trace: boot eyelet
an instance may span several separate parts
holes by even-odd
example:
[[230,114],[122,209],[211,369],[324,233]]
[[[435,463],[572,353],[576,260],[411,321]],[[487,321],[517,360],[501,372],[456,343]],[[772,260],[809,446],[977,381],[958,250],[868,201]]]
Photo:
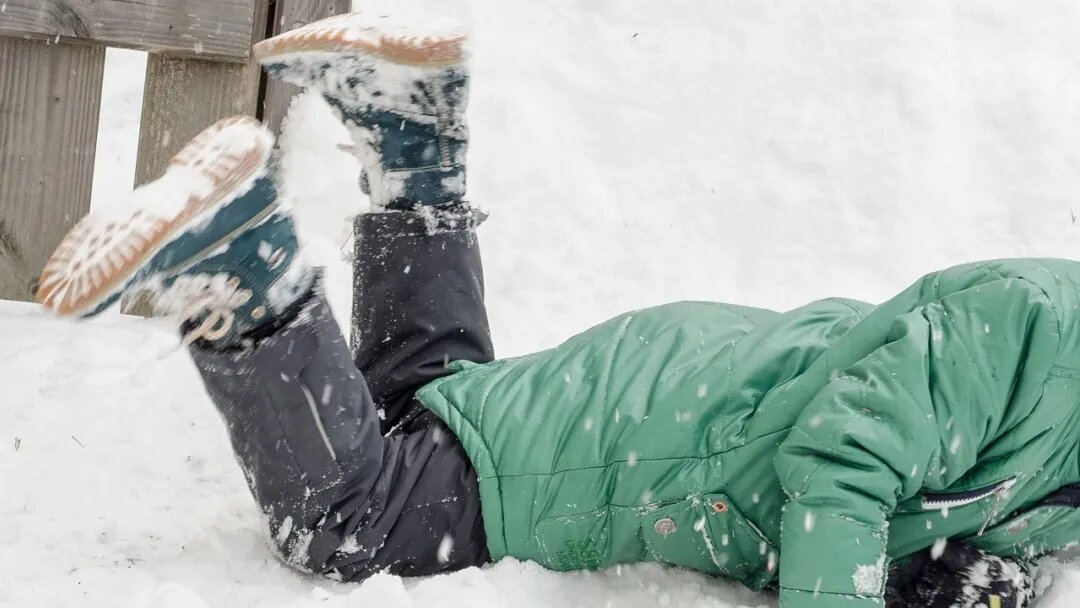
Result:
[[244,289],[237,292],[237,300],[240,306],[246,303],[251,300],[252,294],[252,290]]
[[231,289],[237,289],[240,285],[240,279],[234,276],[228,279],[227,284]]
[[264,306],[257,306],[251,313],[251,317],[256,320],[261,319],[266,314],[266,310]]
[[720,514],[727,512],[728,506],[725,502],[718,500],[712,503],[712,508],[715,513]]

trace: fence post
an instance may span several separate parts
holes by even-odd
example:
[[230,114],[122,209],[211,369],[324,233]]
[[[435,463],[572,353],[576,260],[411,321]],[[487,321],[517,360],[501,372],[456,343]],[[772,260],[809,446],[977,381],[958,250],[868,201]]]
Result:
[[234,64],[150,54],[147,63],[135,179],[136,186],[152,181],[163,173],[170,158],[205,128],[219,119],[238,114],[255,114],[258,103],[259,73],[254,63]]
[[[217,120],[235,114],[248,114],[263,118],[273,130],[277,131],[293,97],[300,89],[281,82],[265,79],[255,61],[249,60],[244,66],[151,54],[148,61],[136,178],[136,186],[158,177],[170,157],[203,129]],[[260,40],[334,14],[338,3],[349,0],[259,0],[255,7],[253,43]]]
[[[238,114],[256,115],[259,105],[261,70],[252,58],[241,64],[231,64],[150,53],[147,61],[141,122],[135,176],[135,187],[156,179],[164,172],[170,159],[188,142],[208,126],[223,118]],[[121,304],[121,310],[129,315],[152,316],[151,296],[148,292],[126,295]],[[254,7],[252,42],[257,42],[265,36],[271,0],[258,0]]]
[[103,47],[81,46],[0,37],[0,299],[31,300],[40,271],[53,249],[67,232],[89,209],[98,125],[105,52]]
[[[142,122],[135,179],[137,185],[153,180],[163,172],[169,159],[185,144],[207,126],[219,119],[236,114],[248,114],[263,118],[274,132],[278,131],[293,97],[300,89],[265,78],[254,59],[241,66],[151,54],[147,66]],[[333,14],[338,0],[258,0],[255,9],[253,43]],[[145,316],[151,315],[150,294],[139,294],[127,298],[123,304],[123,312]]]
[[[277,0],[274,7],[274,15],[269,33],[272,36],[294,29],[311,22],[338,14],[339,4],[345,11],[349,9],[350,0]],[[266,84],[263,113],[262,119],[276,132],[280,131],[281,124],[287,112],[293,98],[301,89],[278,80],[269,80]]]
[[[222,118],[237,114],[257,114],[261,72],[256,62],[250,58],[244,63],[234,64],[150,53],[147,64],[135,181],[136,187],[154,179],[163,172],[169,159],[202,130]],[[252,43],[261,40],[265,35],[270,0],[256,0],[253,10]]]

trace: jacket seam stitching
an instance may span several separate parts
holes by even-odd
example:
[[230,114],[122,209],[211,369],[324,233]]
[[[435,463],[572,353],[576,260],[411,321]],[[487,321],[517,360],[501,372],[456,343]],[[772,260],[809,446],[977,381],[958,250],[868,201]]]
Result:
[[1054,318],[1057,328],[1058,347],[1056,354],[1060,354],[1063,346],[1063,340],[1062,338],[1064,334],[1060,312],[1054,302],[1054,301],[1043,287],[1030,280],[1025,278],[1020,278],[1025,282],[1032,286],[1041,294],[1046,304],[1054,314]]
[[[479,428],[458,409],[454,407],[448,396],[442,391],[441,387],[437,387],[436,392],[445,403],[447,413],[453,411],[472,433],[483,450],[483,455],[486,461],[485,466],[495,471],[494,458],[491,448],[484,439]],[[477,475],[478,485],[478,493],[481,497],[481,506],[483,506],[482,491],[479,486],[480,482],[487,480],[494,480],[498,487],[497,493],[499,498],[499,524],[501,535],[501,552],[505,555],[509,544],[506,533],[506,498],[503,493],[501,481],[503,476],[497,474],[486,477],[480,475],[475,462],[473,462],[473,468]],[[456,433],[458,440],[464,448],[464,438]],[[467,450],[471,462],[473,453]]]
[[617,352],[623,341],[629,325],[637,315],[631,313],[620,326],[618,330],[608,355],[608,359],[605,367],[607,375],[601,400],[601,405],[597,433],[594,435],[599,438],[603,437],[605,413],[609,410],[610,387],[613,380],[613,372],[614,364]]
[[1071,380],[1080,380],[1080,368],[1076,368],[1069,366],[1064,366],[1054,364],[1056,365],[1051,366],[1048,376],[1051,376]]
[[[702,456],[697,454],[672,456],[660,458],[639,458],[634,462],[643,463],[663,462],[675,460],[684,462],[689,460],[706,461],[716,457],[744,447],[750,443],[762,440],[777,434],[790,432],[790,429],[783,429],[756,437],[746,444],[738,445]],[[548,476],[581,471],[603,469],[616,465],[628,463],[628,460],[614,460],[607,463],[590,466],[577,467],[548,471],[524,473],[503,474],[482,478],[487,479],[497,478],[504,479],[527,477]]]
[[884,596],[880,594],[874,595],[862,595],[854,593],[826,592],[828,591],[816,591],[812,589],[804,589],[780,586],[780,589],[784,591],[790,591],[802,593],[810,593],[818,595],[825,595],[850,598],[853,597],[863,599],[879,599]]
[[1039,292],[1047,306],[1052,311],[1057,329],[1058,347],[1056,354],[1060,354],[1063,346],[1062,338],[1063,334],[1062,322],[1059,310],[1055,305],[1053,300],[1045,288],[1028,278],[1021,276],[1014,277],[1006,276],[1002,276],[999,271],[998,275],[1002,281],[1014,280],[1022,282]]
[[853,306],[851,304],[840,298],[827,298],[827,300],[837,303],[841,305],[850,310],[854,314],[850,316],[856,316],[860,317],[864,315],[864,312]]

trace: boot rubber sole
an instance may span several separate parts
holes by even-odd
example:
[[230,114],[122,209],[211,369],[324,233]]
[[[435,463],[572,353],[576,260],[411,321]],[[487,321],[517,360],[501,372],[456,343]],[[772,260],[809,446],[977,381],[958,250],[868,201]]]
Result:
[[224,119],[206,129],[172,158],[164,175],[154,182],[136,190],[129,201],[92,212],[75,225],[58,246],[44,267],[35,297],[44,307],[61,316],[77,316],[87,313],[126,288],[141,269],[157,252],[183,234],[199,227],[226,204],[248,190],[265,170],[272,151],[274,139],[271,133],[253,117],[239,116]]
[[334,16],[301,27],[255,44],[253,50],[256,59],[263,64],[272,63],[277,59],[291,54],[309,52],[340,53],[358,53],[383,59],[393,63],[421,67],[446,67],[462,63],[466,57],[466,35],[455,26],[427,27],[423,25],[402,25],[386,17],[361,13],[353,13]]

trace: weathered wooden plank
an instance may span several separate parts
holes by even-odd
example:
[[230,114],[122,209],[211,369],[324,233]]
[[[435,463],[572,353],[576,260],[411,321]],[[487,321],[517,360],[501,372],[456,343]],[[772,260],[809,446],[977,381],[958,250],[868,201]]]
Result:
[[48,256],[71,227],[89,210],[105,54],[105,48],[62,45],[0,37],[0,299],[31,300],[35,282]]
[[254,16],[257,0],[0,0],[0,34],[20,37],[45,38],[68,43],[79,42],[163,52],[179,55],[242,62],[247,60],[256,23]]
[[[164,172],[171,157],[206,127],[222,118],[238,114],[254,115],[257,105],[260,74],[255,63],[231,64],[157,55],[150,55],[148,59],[135,180],[137,186],[158,178]],[[121,309],[128,314],[151,316],[148,293],[125,298]]]
[[148,59],[144,92],[143,109],[136,170],[136,185],[145,183],[161,175],[171,157],[191,139],[208,126],[222,118],[238,114],[254,115],[256,110],[260,75],[256,65],[230,64],[150,54]]
[[[196,59],[150,54],[147,63],[135,183],[140,186],[163,173],[169,159],[192,138],[208,126],[222,118],[238,114],[256,115],[262,75],[258,64],[251,58],[244,64],[227,64]],[[265,36],[271,0],[255,0],[252,29],[249,33],[248,47]]]
[[[349,11],[350,0],[277,0],[272,35],[276,35],[299,27],[308,23],[334,15],[340,11]],[[281,124],[295,95],[300,92],[300,88],[275,80],[267,80],[264,100],[263,119],[274,132],[280,131]]]
[[[223,118],[238,114],[257,115],[262,69],[251,59],[245,64],[233,64],[151,54],[148,58],[135,180],[136,186],[146,183],[163,174],[171,157],[206,127]],[[263,39],[269,8],[268,0],[257,0],[254,16],[255,27],[247,44]],[[123,310],[131,314],[149,315],[150,311],[145,298],[135,297],[124,303]]]

